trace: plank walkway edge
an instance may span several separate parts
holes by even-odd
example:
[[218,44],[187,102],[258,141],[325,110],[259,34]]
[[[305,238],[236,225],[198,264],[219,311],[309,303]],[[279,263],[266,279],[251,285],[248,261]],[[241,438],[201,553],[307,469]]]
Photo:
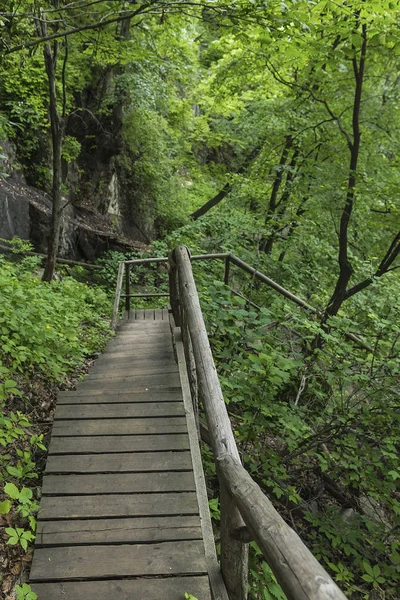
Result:
[[115,336],[75,390],[59,392],[43,485],[37,527],[37,535],[30,576],[32,588],[41,600],[183,600],[186,592],[201,600],[227,600],[226,592],[218,566],[199,446],[180,333],[174,326],[172,317],[168,310],[131,310],[131,320],[120,321]]

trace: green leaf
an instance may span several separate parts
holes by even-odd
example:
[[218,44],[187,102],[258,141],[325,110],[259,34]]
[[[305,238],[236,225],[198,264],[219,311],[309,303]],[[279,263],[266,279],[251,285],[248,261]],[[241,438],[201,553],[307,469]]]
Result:
[[12,505],[11,501],[7,500],[2,501],[4,502],[0,502],[0,514],[5,515],[9,513],[11,509]]
[[7,472],[11,475],[19,479],[22,478],[22,473],[17,468],[10,466],[7,467]]
[[19,495],[19,491],[15,484],[7,482],[5,486],[5,493],[11,497],[13,499],[18,499]]

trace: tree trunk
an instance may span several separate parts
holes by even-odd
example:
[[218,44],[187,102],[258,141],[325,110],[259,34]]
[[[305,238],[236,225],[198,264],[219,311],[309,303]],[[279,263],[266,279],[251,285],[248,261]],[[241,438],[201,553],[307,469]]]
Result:
[[56,78],[56,69],[58,50],[58,42],[54,42],[53,50],[49,44],[44,45],[44,58],[49,87],[49,108],[51,129],[53,157],[52,208],[51,222],[48,243],[47,258],[42,279],[44,281],[50,282],[54,276],[59,243],[62,211],[62,147],[65,129],[65,118],[60,116],[57,101]]
[[212,198],[198,209],[190,215],[193,220],[196,220],[205,214],[211,209],[218,204],[228,195],[232,188],[232,186],[230,183],[226,183],[224,187]]
[[[267,255],[271,253],[278,233],[280,229],[279,218],[283,216],[286,211],[287,204],[291,194],[293,183],[296,173],[297,160],[299,154],[298,149],[295,149],[289,164],[290,169],[287,174],[285,184],[284,190],[279,201],[277,200],[277,196],[282,180],[282,171],[278,172],[272,192],[266,223],[276,217],[276,222],[272,227],[272,231],[266,241],[264,247],[264,251]],[[287,136],[284,151],[282,154],[280,165],[285,165],[289,151],[292,144],[292,140],[291,136]],[[279,177],[278,186],[275,185]],[[284,163],[281,162],[284,158]],[[275,200],[272,202],[272,197]]]
[[367,32],[366,25],[362,25],[362,36],[361,55],[358,63],[356,55],[353,59],[353,69],[356,83],[353,107],[352,127],[353,133],[353,142],[349,142],[350,158],[348,181],[346,199],[340,222],[339,237],[339,252],[338,256],[339,270],[339,274],[334,291],[328,303],[322,321],[323,326],[329,318],[336,315],[346,298],[346,293],[347,287],[353,273],[353,269],[348,256],[348,230],[354,204],[356,192],[357,170],[360,148],[361,135],[360,126],[360,112],[365,69],[365,63],[367,44]]
[[[230,192],[232,188],[232,184],[227,182],[221,190],[217,194],[189,216],[194,220],[196,220],[205,214],[211,209],[220,203]],[[256,147],[248,156],[245,160],[241,167],[235,172],[238,174],[242,174],[256,157],[258,156],[261,150],[261,147]]]

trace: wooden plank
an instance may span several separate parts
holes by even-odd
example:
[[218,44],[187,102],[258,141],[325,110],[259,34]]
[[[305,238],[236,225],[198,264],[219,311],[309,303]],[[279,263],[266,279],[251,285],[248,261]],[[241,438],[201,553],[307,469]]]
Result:
[[155,386],[150,388],[142,386],[142,387],[136,386],[132,389],[126,390],[106,390],[101,388],[100,386],[92,389],[82,390],[78,389],[65,392],[69,396],[75,395],[78,396],[97,396],[105,398],[112,396],[122,397],[126,400],[136,395],[141,395],[150,397],[159,396],[163,396],[166,394],[181,394],[181,390],[180,386],[170,386],[166,387],[162,385]]
[[140,330],[135,330],[133,331],[125,329],[118,333],[118,336],[110,341],[120,340],[122,339],[131,340],[135,339],[139,341],[156,340],[169,341],[171,338],[171,333],[168,327],[159,328],[150,327]]
[[207,576],[186,577],[174,577],[155,579],[150,578],[131,580],[90,581],[32,584],[32,588],[40,600],[143,600],[183,600],[186,591],[201,600],[211,600],[211,596]]
[[35,547],[86,545],[99,544],[137,543],[195,539],[201,539],[201,530],[199,516],[180,516],[127,518],[76,520],[52,521],[39,521],[37,526]]
[[79,383],[79,390],[86,390],[99,388],[103,390],[116,390],[129,389],[135,387],[147,387],[150,389],[159,386],[167,387],[180,386],[180,380],[179,373],[170,373],[168,374],[140,375],[126,376],[115,381],[108,379],[106,374],[101,378],[96,379],[95,381],[87,379]]
[[69,421],[55,421],[52,431],[52,436],[75,436],[106,435],[118,435],[122,436],[126,435],[151,434],[182,433],[187,433],[186,422],[183,417],[171,417],[167,418],[121,419],[116,419],[109,421],[105,420]]
[[118,343],[122,344],[123,343],[127,344],[131,343],[135,341],[139,344],[143,345],[156,344],[160,345],[162,344],[171,345],[171,334],[167,331],[158,332],[153,330],[152,330],[148,332],[144,331],[140,333],[138,332],[125,332],[119,333],[117,337],[113,338],[108,342],[107,347],[114,345]]
[[82,403],[71,408],[71,405],[59,405],[56,410],[55,420],[70,420],[72,416],[75,419],[103,419],[126,418],[163,417],[184,416],[184,408],[182,402],[165,402],[163,403],[137,403],[131,404],[127,403],[121,404],[116,403],[112,404],[99,404],[95,405],[91,404],[86,405]]
[[138,320],[144,320],[144,309],[135,309],[135,319]]
[[173,392],[154,391],[142,392],[133,392],[124,393],[94,394],[86,395],[78,390],[69,392],[63,392],[58,394],[57,405],[70,404],[92,404],[101,403],[105,404],[120,403],[165,402],[178,402],[182,400],[181,390],[177,389]]
[[172,347],[164,347],[154,348],[153,346],[142,348],[135,345],[133,347],[127,350],[120,347],[113,349],[106,349],[98,360],[102,358],[111,358],[116,359],[118,358],[142,361],[146,360],[170,358],[174,356]]
[[155,309],[154,312],[154,318],[157,323],[162,323],[162,317],[163,313],[162,309]]
[[203,544],[199,540],[191,541],[167,542],[156,544],[112,546],[112,552],[109,546],[45,548],[38,548],[35,552],[30,577],[31,581],[40,581],[88,579],[135,576],[186,574],[206,574]]
[[198,508],[196,494],[192,492],[181,492],[179,493],[161,493],[109,495],[65,496],[56,497],[50,496],[44,496],[41,501],[38,518],[40,520],[95,518],[120,517],[155,516],[198,514]]
[[191,470],[192,466],[190,452],[151,452],[104,454],[84,455],[50,455],[47,460],[46,469],[46,474],[55,473],[127,473],[159,471],[184,471]]
[[192,471],[184,472],[168,472],[164,471],[151,473],[121,473],[73,475],[47,475],[43,477],[42,495],[75,495],[141,493],[150,492],[182,492],[195,491],[194,479]]
[[158,317],[155,321],[151,322],[147,321],[132,321],[130,320],[126,322],[122,323],[119,330],[137,330],[160,329],[168,329],[168,322],[161,320],[162,311],[161,309],[156,312]]
[[123,435],[112,436],[52,437],[49,449],[49,455],[66,454],[101,454],[108,453],[156,451],[158,452],[171,451],[189,450],[189,442],[187,434],[171,434],[169,435],[135,435],[131,436]]
[[169,363],[165,362],[155,365],[149,362],[147,366],[143,365],[142,366],[133,364],[122,366],[118,363],[114,363],[110,364],[106,362],[93,366],[90,370],[88,376],[85,377],[83,381],[102,378],[105,376],[109,379],[115,379],[127,376],[132,377],[137,377],[145,375],[166,374],[178,372],[178,368],[175,362],[171,360]]
[[161,368],[166,368],[170,370],[176,368],[177,366],[172,353],[170,354],[159,357],[155,354],[148,356],[141,357],[131,356],[117,358],[111,355],[105,355],[98,359],[90,369],[89,373],[91,374],[110,367],[113,373],[117,369],[122,372],[123,371],[131,373],[148,368],[149,372],[153,373]]

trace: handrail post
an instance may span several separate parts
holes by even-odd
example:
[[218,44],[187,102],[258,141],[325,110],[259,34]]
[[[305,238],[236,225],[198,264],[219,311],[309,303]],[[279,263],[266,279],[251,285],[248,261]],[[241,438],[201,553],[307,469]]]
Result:
[[173,253],[171,252],[168,258],[169,262],[169,270],[168,274],[169,278],[169,290],[170,302],[172,313],[175,323],[176,328],[181,326],[181,316],[179,296],[178,285],[178,273],[176,263],[175,264]]
[[229,285],[230,271],[230,255],[228,254],[225,259],[225,263],[224,280],[225,285]]
[[111,322],[111,328],[115,331],[118,318],[119,305],[121,294],[122,285],[124,268],[124,262],[120,262],[118,271],[116,289],[114,301],[113,312]]
[[125,301],[125,307],[127,314],[128,321],[130,319],[130,315],[131,299],[130,294],[131,290],[130,279],[130,264],[125,264],[125,294],[126,292]]

